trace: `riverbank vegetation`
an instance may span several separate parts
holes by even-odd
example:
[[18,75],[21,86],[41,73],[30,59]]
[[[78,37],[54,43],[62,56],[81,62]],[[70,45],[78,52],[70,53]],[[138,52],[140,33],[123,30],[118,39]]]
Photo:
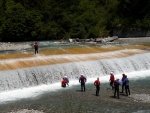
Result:
[[111,36],[114,29],[120,30],[137,29],[150,29],[150,0],[141,1],[143,0],[68,0],[70,1],[64,0],[0,0],[0,41],[15,41],[38,40],[53,40],[73,38],[94,38],[107,36]]

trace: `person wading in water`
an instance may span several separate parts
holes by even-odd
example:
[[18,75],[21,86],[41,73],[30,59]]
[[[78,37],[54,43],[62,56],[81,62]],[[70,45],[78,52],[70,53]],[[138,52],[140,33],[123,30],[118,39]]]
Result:
[[83,92],[84,91],[85,93],[85,83],[87,80],[85,76],[84,77],[82,73],[79,79],[79,83],[81,83],[81,92]]
[[99,78],[96,79],[98,80],[95,80],[94,84],[96,87],[96,96],[99,96],[100,84]]
[[115,78],[113,73],[111,71],[110,75],[110,79],[109,82],[110,80],[110,85],[112,88],[113,91],[114,87],[114,82]]
[[116,79],[114,82],[114,98],[116,98],[116,94],[117,92],[117,97],[119,100],[119,85],[121,85],[120,81],[118,80],[120,79]]

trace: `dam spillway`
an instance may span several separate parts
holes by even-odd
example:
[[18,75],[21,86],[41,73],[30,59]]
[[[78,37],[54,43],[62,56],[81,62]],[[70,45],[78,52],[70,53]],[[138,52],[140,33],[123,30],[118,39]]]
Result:
[[[39,66],[35,66],[27,68],[23,68],[11,70],[6,70],[0,71],[0,90],[1,92],[6,91],[17,89],[27,88],[35,86],[38,86],[46,84],[50,84],[58,82],[62,79],[63,76],[68,76],[70,80],[74,80],[78,78],[82,72],[88,79],[99,76],[100,77],[104,76],[108,76],[111,71],[115,74],[130,73],[128,72],[140,71],[149,70],[150,68],[150,53],[137,54],[120,58],[109,58],[108,60],[108,55],[112,56],[113,52],[110,54],[103,54],[103,55],[98,53],[94,54],[76,55],[74,57],[67,55],[63,55],[58,57],[67,57],[71,58],[71,62],[61,63],[56,64]],[[95,56],[102,56],[107,58],[107,59],[102,59],[88,60],[89,57],[93,57]],[[11,60],[10,62],[17,61],[15,60]],[[1,63],[6,62],[8,61],[1,61]],[[41,56],[40,59],[44,60]],[[17,65],[14,62],[14,66]],[[83,60],[83,59],[88,59],[84,61]],[[117,56],[116,52],[114,54]],[[81,62],[79,59],[81,59],[82,58]]]

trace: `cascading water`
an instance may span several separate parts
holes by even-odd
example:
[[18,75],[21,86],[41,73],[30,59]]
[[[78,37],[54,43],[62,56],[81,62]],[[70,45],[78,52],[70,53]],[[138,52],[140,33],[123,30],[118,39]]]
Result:
[[45,84],[49,84],[59,82],[63,76],[67,75],[70,79],[71,80],[77,79],[78,75],[79,77],[81,73],[85,75],[87,76],[85,77],[91,78],[99,76],[101,77],[104,76],[109,75],[110,72],[113,72],[115,74],[120,74],[124,73],[137,71],[148,70],[150,69],[150,53],[146,53],[144,54],[140,54],[128,57],[121,58],[107,59],[100,60],[86,61],[75,62],[59,64],[50,65],[44,66],[40,66],[28,68],[19,69],[15,70],[0,71],[0,91],[2,92],[8,90],[18,89],[28,87],[41,85]]

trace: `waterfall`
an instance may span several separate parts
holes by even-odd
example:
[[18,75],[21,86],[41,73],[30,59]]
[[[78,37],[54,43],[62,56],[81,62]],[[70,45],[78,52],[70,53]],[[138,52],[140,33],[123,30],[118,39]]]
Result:
[[32,67],[13,70],[0,71],[0,91],[2,92],[8,90],[18,89],[28,87],[41,85],[45,84],[49,84],[59,82],[63,76],[67,76],[72,80],[76,79],[82,74],[86,75],[86,77],[90,78],[100,76],[104,76],[109,75],[110,72],[113,72],[115,74],[120,74],[124,73],[137,71],[148,70],[150,69],[150,53],[146,53],[144,54],[137,54],[132,56],[120,58],[106,59],[100,60],[86,61],[74,62],[59,64]]

